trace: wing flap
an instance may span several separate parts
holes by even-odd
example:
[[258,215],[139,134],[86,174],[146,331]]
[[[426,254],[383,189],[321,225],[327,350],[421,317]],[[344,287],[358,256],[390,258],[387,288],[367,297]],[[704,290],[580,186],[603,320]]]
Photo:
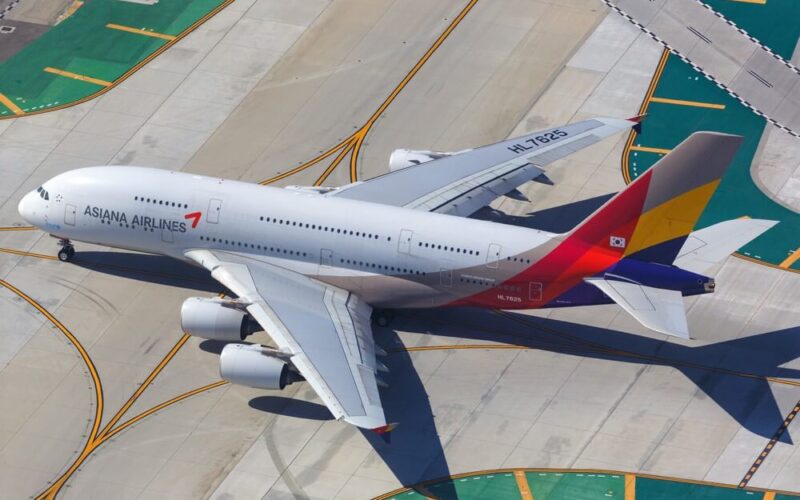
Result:
[[341,419],[358,426],[373,429],[386,425],[377,387],[375,348],[370,326],[371,308],[356,296],[344,290],[317,282],[299,274],[255,259],[220,251],[194,250],[185,254],[211,271],[212,276],[249,304],[247,310],[289,358],[337,419]]
[[598,278],[588,278],[584,280],[598,288],[613,300],[644,326],[653,330],[670,335],[686,339],[690,338],[682,294],[678,291],[655,288],[628,282]]

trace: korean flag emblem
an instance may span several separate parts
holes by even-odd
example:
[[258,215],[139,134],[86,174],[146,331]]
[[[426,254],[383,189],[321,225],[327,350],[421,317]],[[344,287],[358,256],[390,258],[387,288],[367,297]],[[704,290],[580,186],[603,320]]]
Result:
[[625,248],[626,246],[626,241],[625,237],[613,236],[614,235],[610,236],[610,246],[614,248]]

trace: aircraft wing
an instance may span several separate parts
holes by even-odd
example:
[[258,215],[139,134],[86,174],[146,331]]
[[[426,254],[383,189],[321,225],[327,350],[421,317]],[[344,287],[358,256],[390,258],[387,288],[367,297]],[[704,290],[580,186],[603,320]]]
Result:
[[315,281],[297,273],[253,259],[220,251],[192,250],[185,255],[209,270],[214,278],[232,291],[247,305],[246,309],[265,330],[300,373],[313,388],[334,416],[356,426],[383,432],[388,430],[378,391],[376,375],[377,368],[376,351],[370,325],[371,307],[350,292]]
[[687,323],[685,309],[681,292],[677,291],[650,287],[623,281],[600,278],[585,278],[586,282],[595,286],[612,299],[633,317],[646,327],[659,332],[686,339],[690,339]]
[[533,133],[393,171],[366,181],[353,183],[332,191],[327,195],[454,215],[467,216],[543,173],[542,167],[591,145],[617,132],[637,126],[642,117],[629,119],[596,118]]

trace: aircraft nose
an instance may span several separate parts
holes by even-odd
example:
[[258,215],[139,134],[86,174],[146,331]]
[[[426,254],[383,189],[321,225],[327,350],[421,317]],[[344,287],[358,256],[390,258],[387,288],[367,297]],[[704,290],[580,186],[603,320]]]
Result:
[[23,197],[19,203],[18,208],[19,215],[27,222],[35,225],[34,221],[35,211],[35,205],[36,201],[35,199],[36,193],[32,191],[27,194]]

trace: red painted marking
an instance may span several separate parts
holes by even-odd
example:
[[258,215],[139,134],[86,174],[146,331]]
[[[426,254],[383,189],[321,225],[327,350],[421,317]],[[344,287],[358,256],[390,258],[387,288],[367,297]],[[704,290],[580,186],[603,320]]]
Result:
[[196,212],[189,213],[184,216],[185,219],[193,219],[191,227],[195,229],[201,219],[202,213],[203,212],[198,211]]

